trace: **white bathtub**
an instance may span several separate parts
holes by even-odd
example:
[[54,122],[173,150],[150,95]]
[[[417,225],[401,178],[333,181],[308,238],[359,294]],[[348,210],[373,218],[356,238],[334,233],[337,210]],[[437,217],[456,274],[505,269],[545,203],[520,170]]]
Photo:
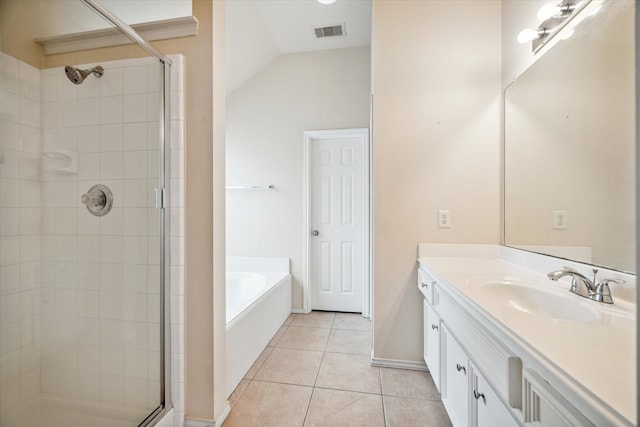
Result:
[[227,257],[226,307],[227,353],[227,397],[231,394],[254,362],[291,313],[291,276],[289,272],[289,258],[282,258]]

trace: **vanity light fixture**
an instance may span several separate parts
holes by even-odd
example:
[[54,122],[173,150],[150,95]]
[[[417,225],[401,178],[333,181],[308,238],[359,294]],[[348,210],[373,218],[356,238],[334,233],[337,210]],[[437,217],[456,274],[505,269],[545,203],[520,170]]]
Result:
[[324,5],[327,5],[332,4],[336,2],[336,0],[318,0],[318,2]]
[[549,31],[543,28],[544,29],[524,29],[519,33],[517,38],[518,42],[524,44],[532,41],[538,39],[545,37],[549,34]]
[[566,40],[572,37],[575,32],[575,28],[572,28],[568,30],[562,35],[560,37],[561,40]]
[[[542,22],[534,29],[524,29],[518,35],[518,41],[521,43],[527,43],[531,42],[533,52],[536,53],[558,33],[575,15],[586,7],[590,3],[598,0],[563,0],[557,3],[548,3],[541,7],[537,14],[538,19]],[[571,37],[570,31],[568,31],[564,38]]]
[[600,12],[602,8],[603,2],[603,0],[595,0],[588,6],[592,9],[590,10],[592,11],[588,12],[588,16],[593,16]]
[[547,3],[538,10],[537,16],[540,21],[545,21],[550,18],[555,17],[564,17],[568,16],[572,13],[575,8],[575,4],[559,4]]
[[561,33],[559,35],[560,40],[566,40],[572,37],[576,29],[582,21],[597,14],[602,8],[603,0],[593,0],[587,3],[583,9],[581,9],[581,13],[572,18],[570,22],[563,28]]

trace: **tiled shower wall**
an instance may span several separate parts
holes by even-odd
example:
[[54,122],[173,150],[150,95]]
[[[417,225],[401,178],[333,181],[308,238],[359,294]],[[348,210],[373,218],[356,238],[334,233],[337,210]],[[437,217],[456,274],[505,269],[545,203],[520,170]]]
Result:
[[9,410],[38,396],[40,392],[40,343],[41,313],[40,302],[42,278],[44,274],[40,254],[42,236],[41,213],[42,189],[39,164],[40,152],[40,71],[0,52],[0,418]]
[[[155,60],[139,59],[101,63],[106,72],[101,79],[90,76],[79,87],[69,82],[61,68],[40,71],[3,54],[0,58],[0,133],[0,377],[0,413],[41,395],[88,403],[135,409],[155,407],[159,400],[160,347],[159,310],[159,211],[154,208],[153,189],[159,186],[158,147],[159,88],[160,68]],[[178,415],[182,409],[183,242],[183,163],[182,57],[175,55],[172,82],[172,130],[170,150],[170,206],[172,219],[169,229],[170,262],[168,271],[171,281],[172,331],[177,337],[172,341],[174,402]],[[101,218],[92,216],[80,202],[81,195],[97,182],[109,186],[115,195],[112,212]]]
[[[159,400],[160,360],[160,329],[159,210],[154,207],[154,188],[159,187],[159,65],[150,58],[102,63],[105,71],[101,78],[88,77],[81,86],[68,81],[62,68],[45,69],[41,73],[42,171],[42,261],[48,274],[43,278],[41,293],[42,333],[41,353],[42,391],[44,395],[137,408],[154,408]],[[113,209],[103,217],[92,216],[80,202],[80,196],[98,183],[108,186],[114,194]],[[91,68],[96,64],[86,64],[80,68]]]

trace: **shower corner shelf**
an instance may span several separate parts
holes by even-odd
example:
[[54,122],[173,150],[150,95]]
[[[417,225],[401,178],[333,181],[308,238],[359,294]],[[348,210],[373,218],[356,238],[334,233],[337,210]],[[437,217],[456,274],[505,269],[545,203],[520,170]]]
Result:
[[43,160],[43,167],[44,171],[62,175],[67,174],[69,175],[78,173],[78,156],[77,152],[62,150],[54,150],[50,151],[42,152]]

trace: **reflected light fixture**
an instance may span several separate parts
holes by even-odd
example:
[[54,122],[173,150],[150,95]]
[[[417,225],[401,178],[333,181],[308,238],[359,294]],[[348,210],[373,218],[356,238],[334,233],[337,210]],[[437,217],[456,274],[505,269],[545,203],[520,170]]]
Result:
[[[541,23],[534,29],[524,29],[519,33],[517,38],[519,43],[532,43],[532,50],[535,54],[539,50],[557,34],[570,21],[574,14],[583,9],[585,5],[591,3],[591,0],[564,0],[554,3],[548,3],[541,7],[537,14],[537,18]],[[572,34],[566,34],[569,38]]]
[[545,37],[548,33],[548,31],[544,29],[524,29],[519,33],[517,38],[518,42],[524,44],[540,38]]
[[575,32],[575,28],[571,28],[564,34],[560,36],[560,39],[563,40],[567,40],[572,37]]
[[590,6],[592,10],[588,13],[588,16],[593,16],[600,12],[601,8],[602,10],[603,0],[595,0],[588,6]]
[[572,13],[575,8],[575,4],[559,4],[547,3],[540,8],[537,14],[538,19],[541,21],[545,21],[553,17],[560,18],[568,16]]
[[336,2],[336,0],[318,0],[319,3],[326,5],[332,4]]

